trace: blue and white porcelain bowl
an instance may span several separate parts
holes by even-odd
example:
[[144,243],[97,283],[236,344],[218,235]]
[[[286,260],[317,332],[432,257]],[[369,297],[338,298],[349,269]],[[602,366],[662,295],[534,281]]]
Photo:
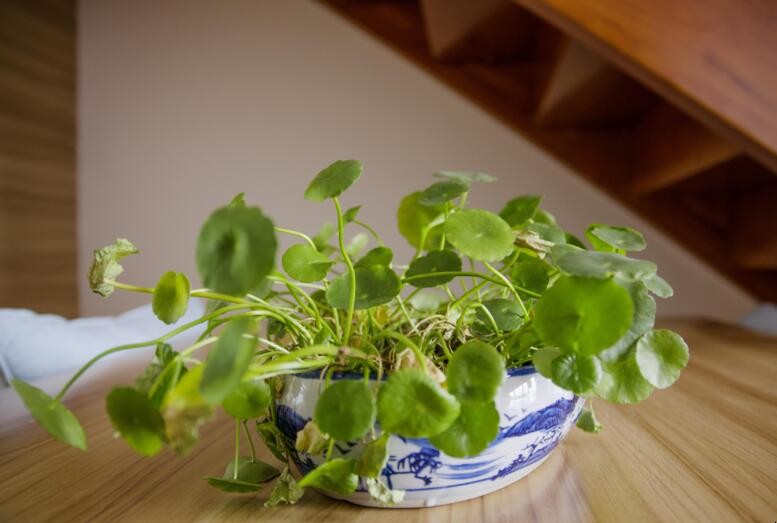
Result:
[[[441,453],[427,439],[410,439],[392,436],[389,442],[390,457],[380,479],[392,488],[405,491],[404,501],[394,507],[404,508],[443,505],[478,497],[500,489],[525,476],[540,465],[571,429],[582,408],[583,400],[560,388],[542,376],[532,367],[510,369],[495,399],[500,418],[499,435],[479,456],[468,458],[454,458]],[[293,445],[296,435],[312,417],[316,403],[324,383],[318,372],[286,376],[283,392],[277,403],[277,421],[280,429]],[[295,452],[294,459],[301,473],[307,473],[323,461],[323,457]],[[337,443],[335,454],[356,459],[364,447],[361,442]],[[364,506],[378,506],[361,486],[354,494],[340,499]],[[332,379],[364,379],[358,374],[334,373]]]

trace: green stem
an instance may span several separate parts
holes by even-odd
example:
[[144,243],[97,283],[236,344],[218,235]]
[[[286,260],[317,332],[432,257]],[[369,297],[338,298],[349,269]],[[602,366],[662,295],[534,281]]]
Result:
[[504,284],[508,287],[518,302],[524,314],[524,318],[528,321],[528,311],[522,299],[516,289],[513,285],[508,278],[487,262],[483,262],[486,267],[499,278],[503,280]]
[[353,264],[346,250],[344,242],[344,221],[342,211],[339,200],[336,196],[333,200],[336,209],[338,222],[338,239],[340,251],[348,270],[349,286],[349,296],[347,313],[346,318],[346,323],[343,328],[343,338],[341,341],[343,345],[348,345],[355,307],[356,291],[356,277]]
[[376,241],[381,247],[385,244],[379,234],[369,225],[359,220],[353,220],[352,224],[353,223],[360,226],[365,229],[374,237]]
[[484,312],[496,334],[499,335],[501,332],[498,327],[493,316],[486,306],[481,303],[477,303],[474,305]]
[[[227,302],[234,303],[246,303],[249,301],[242,298],[219,293],[212,292],[207,289],[198,289],[190,291],[190,296],[193,297],[203,298]],[[129,291],[150,294],[154,294],[154,288],[143,287],[110,280],[105,281],[116,288]]]
[[396,295],[396,299],[403,316],[411,326],[413,330],[416,330],[416,324],[410,316],[407,310],[403,300],[400,295]]
[[449,202],[446,201],[444,204],[444,219],[443,226],[440,243],[439,250],[443,250],[445,247],[446,239],[445,228],[445,224],[447,221],[449,214]]
[[256,451],[255,446],[247,426],[247,420],[243,420],[242,424],[244,431],[246,437],[250,445],[252,461],[256,462]]
[[326,462],[330,461],[332,456],[335,442],[334,438],[330,437],[330,441],[327,449],[326,458]]
[[55,399],[60,400],[70,388],[91,366],[104,357],[117,352],[150,346],[165,342],[180,333],[190,328],[207,321],[224,313],[242,309],[255,307],[254,305],[246,303],[246,304],[227,306],[186,324],[171,331],[164,335],[152,340],[113,347],[98,354],[91,359],[78,370],[63,387],[57,395]]
[[286,234],[298,237],[303,239],[312,247],[317,250],[316,246],[314,242],[310,237],[305,234],[301,232],[289,229],[278,227],[274,227],[275,231]]
[[233,480],[238,480],[239,453],[239,443],[240,425],[240,421],[236,419],[235,442],[235,450],[233,470]]

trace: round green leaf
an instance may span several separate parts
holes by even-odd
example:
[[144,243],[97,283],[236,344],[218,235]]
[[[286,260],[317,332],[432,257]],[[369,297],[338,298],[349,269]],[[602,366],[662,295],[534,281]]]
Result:
[[474,340],[466,343],[457,348],[450,360],[446,374],[447,378],[448,390],[461,401],[487,402],[493,399],[505,376],[505,366],[503,358],[494,347],[482,341]]
[[552,381],[557,385],[576,394],[584,394],[593,389],[600,379],[602,374],[601,363],[597,357],[569,354],[565,354],[553,360],[551,364]]
[[352,441],[361,438],[374,424],[376,412],[375,405],[372,394],[368,386],[363,381],[349,380],[342,380],[333,383],[324,390],[317,402],[314,414],[314,420],[323,432],[340,441]]
[[[422,193],[421,191],[417,191],[406,196],[401,200],[397,215],[399,232],[412,246],[418,248],[421,242],[423,230],[430,226],[434,219],[444,213],[444,205],[426,206],[419,204],[419,199]],[[425,243],[422,250],[426,250],[430,246],[434,246],[439,245],[441,239],[442,227],[438,226],[432,226],[427,235]]]
[[215,211],[204,224],[198,237],[196,259],[199,272],[205,285],[218,292],[235,295],[243,295],[260,285],[262,280],[273,270],[276,246],[276,241],[273,223],[257,208],[224,207]]
[[643,251],[646,247],[646,242],[643,235],[640,232],[628,227],[618,227],[599,224],[593,224],[586,229],[586,236],[592,244],[598,250],[603,250],[601,243],[602,242],[611,249],[626,251]]
[[227,413],[234,418],[242,420],[258,418],[264,415],[271,402],[272,394],[271,388],[264,380],[253,380],[251,381],[243,382],[234,390],[226,396],[222,402],[222,406]]
[[537,209],[533,217],[533,221],[536,223],[540,223],[557,226],[557,222],[554,216],[550,213],[540,208],[541,209]]
[[451,179],[444,181],[435,183],[423,191],[418,201],[422,205],[427,206],[431,206],[443,204],[456,198],[467,192],[470,189],[468,183],[455,179]]
[[[485,301],[481,304],[486,308],[493,319],[498,329],[503,332],[507,332],[517,329],[523,322],[523,312],[518,303],[509,299],[501,298],[497,298]],[[486,326],[490,325],[490,320],[482,308],[478,308],[476,314],[478,319]]]
[[524,289],[540,294],[544,292],[549,283],[548,266],[545,262],[534,257],[522,255],[513,267],[511,271],[511,278],[514,284]]
[[499,214],[511,227],[514,227],[523,225],[533,218],[541,202],[541,196],[533,195],[525,195],[513,199],[507,202]]
[[419,438],[433,436],[445,430],[458,416],[460,409],[459,401],[443,389],[421,370],[415,369],[407,369],[394,372],[380,388],[378,395],[378,419],[382,430],[411,438]]
[[457,272],[461,271],[462,265],[461,260],[455,252],[448,250],[435,250],[413,260],[404,276],[407,282],[416,287],[432,287],[445,284],[451,281],[455,277],[449,275],[422,277],[418,277],[427,274],[434,274],[440,272]]
[[549,379],[552,379],[552,363],[564,354],[561,350],[555,347],[543,347],[533,354],[532,363],[538,372],[543,376]]
[[612,345],[626,333],[632,324],[634,306],[628,292],[612,280],[562,276],[543,295],[535,304],[535,330],[545,345],[558,347],[567,352],[574,352],[583,355],[593,355]]
[[673,294],[673,290],[669,283],[661,277],[656,274],[648,277],[643,280],[649,291],[661,298],[670,298]]
[[324,201],[327,199],[337,197],[355,182],[359,178],[362,173],[362,166],[361,162],[354,160],[340,160],[333,163],[326,168],[319,172],[309,185],[304,194],[305,199],[313,201]]
[[344,495],[352,494],[356,489],[358,485],[358,476],[354,473],[357,463],[355,460],[350,459],[336,458],[319,465],[305,476],[298,483],[300,487],[312,487],[334,492]]
[[393,258],[393,252],[390,248],[383,246],[378,246],[369,251],[353,265],[356,267],[366,267],[374,265],[380,265],[389,266]]
[[349,256],[353,259],[357,257],[364,249],[369,241],[369,237],[366,233],[360,232],[353,236],[346,246],[346,251]]
[[242,336],[249,333],[254,326],[253,321],[248,318],[241,318],[230,322],[221,335],[205,361],[200,390],[203,398],[212,404],[219,404],[232,392],[237,389],[254,355],[254,340]]
[[108,395],[106,401],[108,414],[114,427],[121,436],[137,452],[145,456],[151,456],[160,451],[164,444],[163,440],[165,428],[163,419],[148,397],[131,388],[124,387],[113,389]]
[[493,401],[484,403],[474,402],[461,402],[461,410],[458,417],[451,426],[441,433],[430,438],[432,444],[447,455],[459,458],[474,456],[481,453],[497,436],[499,429],[499,414]]
[[654,386],[662,389],[670,386],[678,379],[681,371],[687,365],[689,358],[689,349],[684,340],[677,334],[671,331],[663,329],[657,329],[644,334],[638,341],[636,347],[636,362],[643,377]]
[[562,245],[566,243],[566,234],[562,229],[555,225],[540,223],[530,223],[525,229],[536,234],[543,240],[559,245]]
[[387,463],[389,455],[389,447],[388,445],[390,434],[385,431],[381,436],[367,444],[364,448],[358,462],[356,473],[361,477],[378,477]]
[[485,173],[475,172],[453,171],[439,171],[434,174],[435,177],[457,180],[468,183],[475,182],[488,183],[496,181],[498,179],[491,175]]
[[238,458],[238,466],[236,475],[234,461],[230,461],[226,468],[224,475],[220,478],[209,477],[205,479],[210,485],[223,491],[237,493],[255,492],[261,488],[262,484],[279,476],[280,472],[274,467],[261,461],[248,457],[243,457]]
[[655,274],[656,266],[653,262],[633,259],[616,253],[591,251],[575,249],[553,250],[552,252],[554,261],[563,272],[571,275],[604,279],[616,275],[629,281],[641,280]]
[[408,299],[408,304],[412,306],[415,310],[422,312],[429,312],[436,311],[442,304],[447,302],[448,298],[441,290],[424,288],[419,290],[416,294]]
[[630,404],[638,403],[646,399],[653,392],[653,387],[642,375],[636,361],[635,349],[633,348],[618,360],[610,362],[602,362],[602,376],[595,388],[595,393],[603,399],[613,403]]
[[204,365],[200,364],[188,370],[171,390],[166,395],[162,404],[162,411],[168,444],[178,453],[185,453],[197,442],[199,426],[212,415],[213,408],[202,396],[200,392],[200,385],[202,380]]
[[513,249],[514,236],[510,226],[500,217],[488,211],[477,209],[468,209],[457,212],[449,217],[445,224],[446,239],[463,254],[476,260],[485,261],[498,261],[509,255]]
[[167,324],[173,324],[185,314],[188,306],[190,287],[190,283],[187,277],[182,273],[172,271],[168,271],[161,277],[154,290],[152,300],[152,309],[155,315],[163,322]]
[[48,395],[40,389],[18,379],[12,379],[11,384],[16,392],[20,397],[28,410],[39,424],[43,428],[53,437],[67,444],[86,451],[86,436],[83,429],[74,414],[58,401]]
[[642,282],[618,282],[627,289],[634,305],[633,321],[627,332],[614,344],[598,354],[599,358],[603,361],[612,361],[618,359],[629,350],[630,347],[644,334],[652,329],[655,323],[656,307],[655,301],[649,294],[645,286]]
[[324,279],[334,262],[310,245],[306,243],[292,246],[282,255],[282,265],[285,271],[293,278],[299,281],[310,283]]
[[[388,267],[381,265],[355,268],[356,284],[356,294],[355,309],[366,309],[389,302],[399,294],[401,283],[398,276]],[[333,280],[326,292],[327,301],[333,308],[347,309],[348,305],[350,284],[348,273],[344,273]]]

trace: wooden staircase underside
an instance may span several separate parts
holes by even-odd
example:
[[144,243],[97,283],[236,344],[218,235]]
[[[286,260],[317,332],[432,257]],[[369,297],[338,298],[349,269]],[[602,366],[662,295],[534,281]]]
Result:
[[777,3],[757,0],[705,0],[586,0],[319,0],[461,93],[670,235],[709,265],[761,300],[777,302],[777,64]]

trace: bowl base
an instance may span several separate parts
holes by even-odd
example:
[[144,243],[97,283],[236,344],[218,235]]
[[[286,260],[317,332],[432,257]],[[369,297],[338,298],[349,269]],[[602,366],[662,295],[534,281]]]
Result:
[[356,492],[348,496],[344,496],[334,493],[316,489],[322,494],[330,498],[351,503],[360,506],[375,508],[420,508],[446,505],[480,497],[502,489],[525,477],[546,461],[549,456],[545,456],[540,460],[516,472],[511,476],[494,481],[486,482],[482,485],[473,485],[472,489],[463,494],[446,495],[446,488],[437,489],[419,490],[407,492],[402,502],[392,506],[384,506],[377,502],[367,492]]

